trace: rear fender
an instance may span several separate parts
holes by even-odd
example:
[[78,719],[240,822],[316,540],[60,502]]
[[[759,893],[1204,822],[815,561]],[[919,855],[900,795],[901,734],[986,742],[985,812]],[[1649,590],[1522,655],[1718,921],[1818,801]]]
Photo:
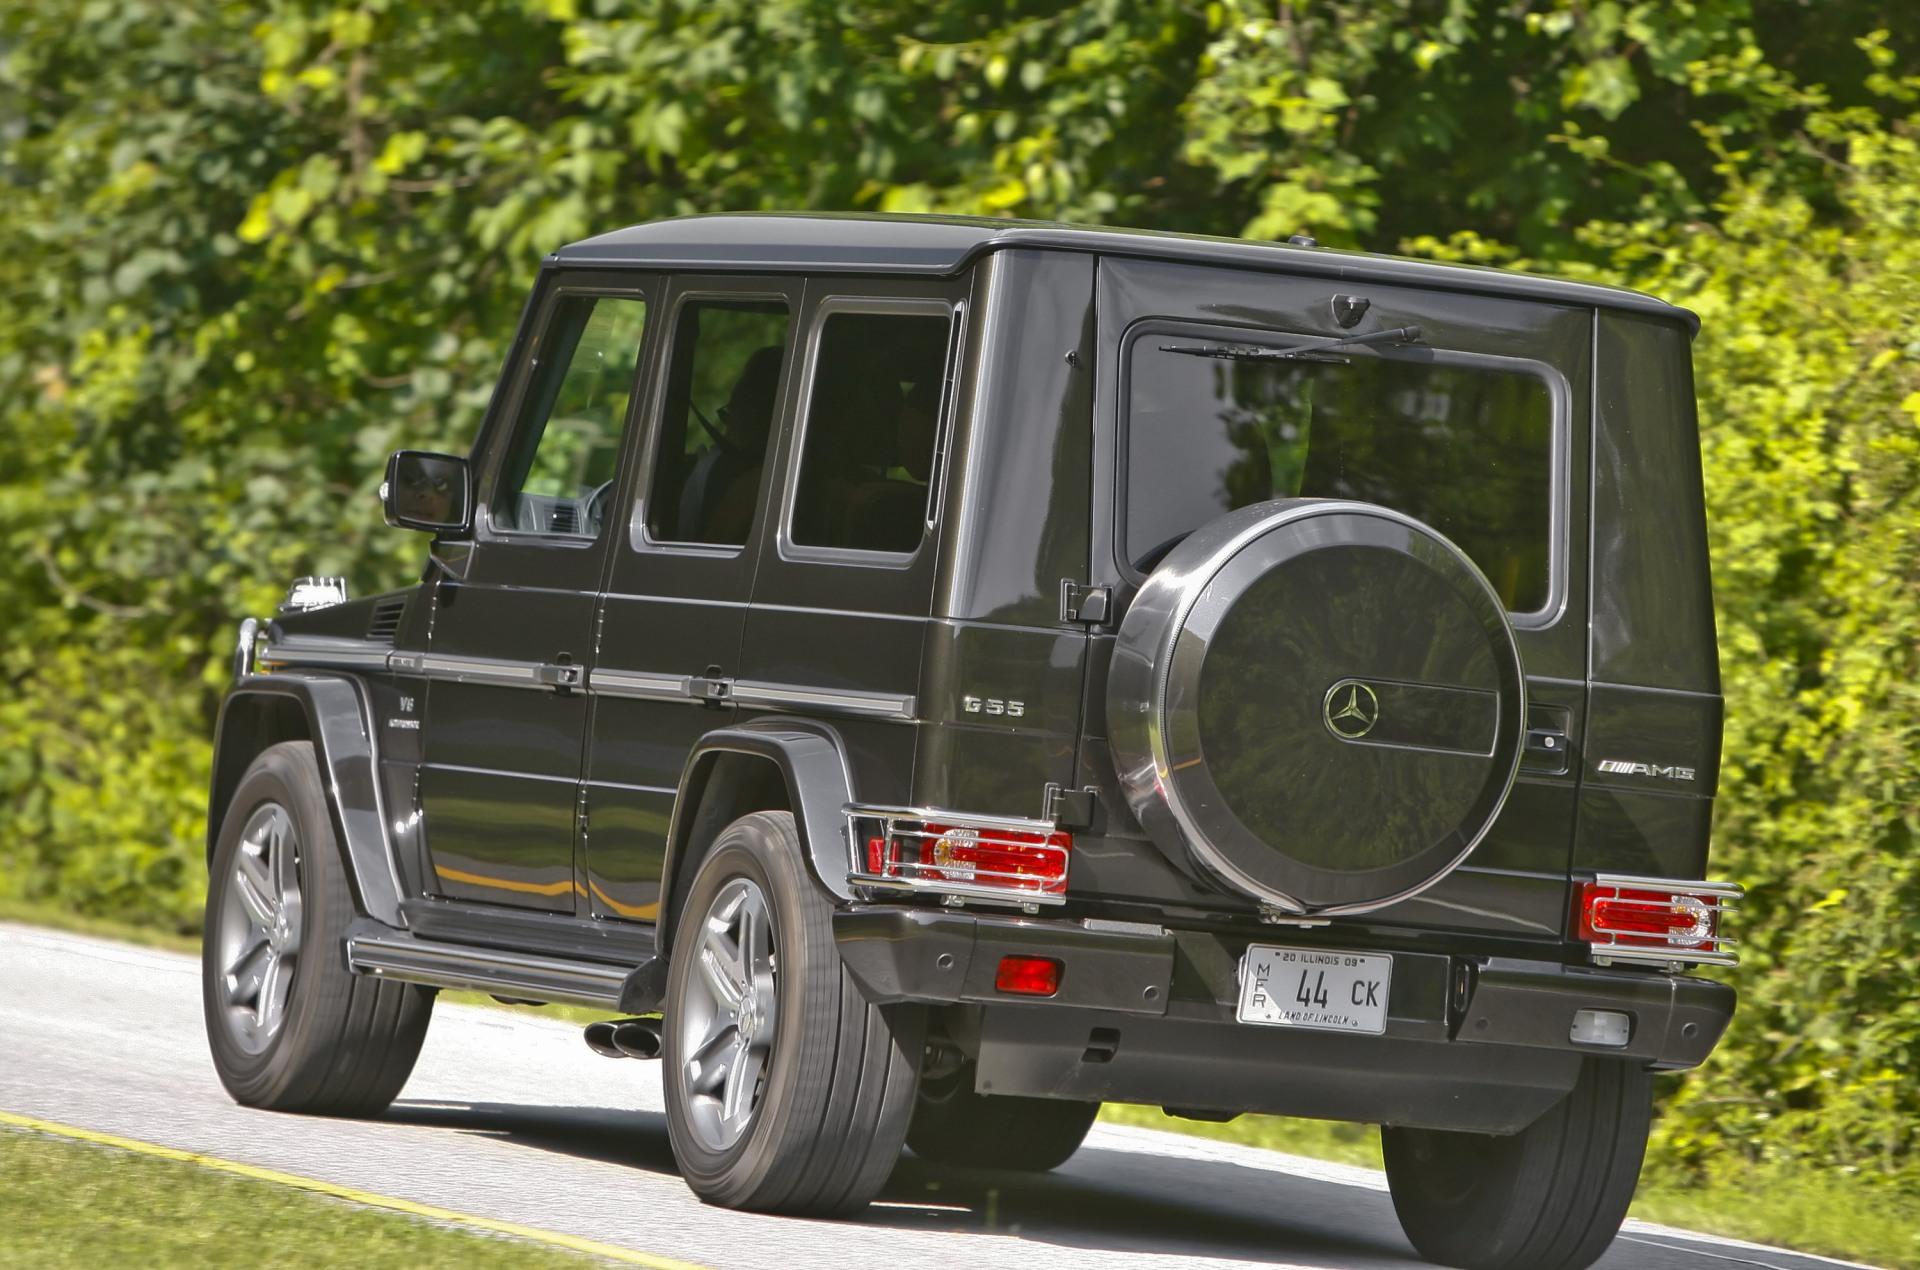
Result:
[[812,872],[823,889],[841,899],[852,899],[846,880],[850,865],[845,807],[852,799],[851,780],[840,737],[829,727],[800,721],[757,720],[708,733],[691,752],[680,782],[669,833],[661,886],[664,899],[656,941],[663,954],[670,949],[679,902],[706,847],[738,816],[779,806],[792,812]]
[[337,838],[360,912],[391,927],[404,927],[399,906],[401,888],[391,853],[365,685],[351,675],[289,669],[270,675],[243,676],[223,702],[217,727],[207,823],[207,852],[210,865],[223,818],[249,764],[266,748],[281,741],[307,739],[313,743]]

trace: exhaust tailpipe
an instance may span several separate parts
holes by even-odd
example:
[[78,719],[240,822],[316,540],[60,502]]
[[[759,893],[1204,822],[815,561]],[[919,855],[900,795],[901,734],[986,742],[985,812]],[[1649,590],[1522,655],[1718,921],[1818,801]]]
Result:
[[613,1031],[612,1042],[619,1052],[628,1057],[639,1059],[657,1059],[662,1051],[661,1021],[649,1019],[629,1019],[616,1024]]
[[586,1026],[584,1032],[584,1038],[588,1046],[596,1053],[608,1058],[619,1058],[625,1056],[614,1044],[612,1039],[615,1025],[612,1021],[597,1021]]
[[585,1026],[584,1035],[585,1042],[595,1053],[611,1058],[656,1059],[661,1053],[661,1023],[658,1019],[630,1018],[631,1019],[599,1021]]

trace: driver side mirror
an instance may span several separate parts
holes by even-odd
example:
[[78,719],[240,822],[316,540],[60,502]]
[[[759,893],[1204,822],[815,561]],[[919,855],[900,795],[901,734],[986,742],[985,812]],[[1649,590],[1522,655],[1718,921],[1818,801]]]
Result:
[[400,450],[391,455],[380,491],[386,522],[391,526],[427,531],[451,537],[464,537],[470,532],[472,512],[468,461],[461,457],[415,450]]

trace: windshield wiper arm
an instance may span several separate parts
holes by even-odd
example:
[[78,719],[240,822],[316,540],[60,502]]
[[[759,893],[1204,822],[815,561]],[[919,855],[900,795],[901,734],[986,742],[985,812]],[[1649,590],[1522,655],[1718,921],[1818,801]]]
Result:
[[1216,358],[1244,360],[1292,360],[1325,352],[1339,347],[1391,343],[1415,343],[1421,339],[1421,329],[1417,324],[1363,334],[1339,337],[1313,344],[1276,348],[1248,345],[1161,345],[1161,351]]

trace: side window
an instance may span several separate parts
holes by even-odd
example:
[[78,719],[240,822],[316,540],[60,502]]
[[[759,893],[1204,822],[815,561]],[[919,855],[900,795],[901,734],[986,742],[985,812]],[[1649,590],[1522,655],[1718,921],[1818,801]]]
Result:
[[921,542],[928,516],[938,428],[944,410],[953,319],[949,311],[917,312],[830,312],[822,323],[806,411],[790,537],[794,545],[892,553],[913,552]]
[[786,305],[778,301],[698,300],[683,306],[676,326],[672,364],[646,512],[647,533],[654,542],[744,546],[752,526],[775,413],[789,321]]
[[638,297],[567,295],[560,298],[535,353],[536,366],[521,408],[490,512],[494,529],[582,538],[596,538],[609,507],[619,447],[635,385],[637,363],[646,317],[646,303]]

